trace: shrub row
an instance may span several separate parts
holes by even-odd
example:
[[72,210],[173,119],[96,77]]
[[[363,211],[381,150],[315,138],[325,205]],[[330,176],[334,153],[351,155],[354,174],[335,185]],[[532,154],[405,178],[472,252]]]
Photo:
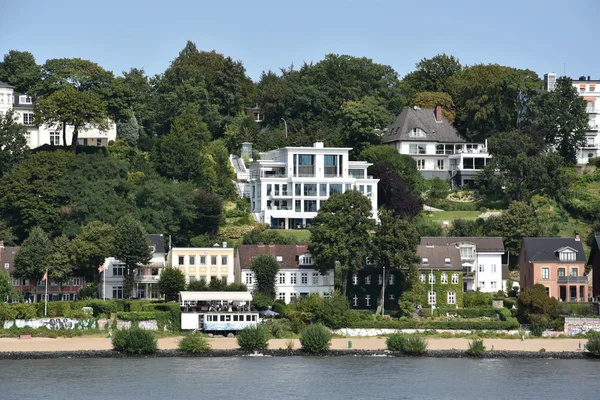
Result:
[[394,320],[390,319],[386,320],[366,321],[360,321],[349,324],[348,328],[363,329],[438,329],[461,330],[510,330],[519,328],[519,323],[515,318],[509,317],[505,321],[499,320],[492,321],[474,320],[460,320],[438,321],[432,321]]
[[405,354],[410,355],[422,355],[427,350],[428,344],[426,340],[421,336],[417,335],[393,334],[388,337],[386,341],[387,348],[391,351],[399,351]]

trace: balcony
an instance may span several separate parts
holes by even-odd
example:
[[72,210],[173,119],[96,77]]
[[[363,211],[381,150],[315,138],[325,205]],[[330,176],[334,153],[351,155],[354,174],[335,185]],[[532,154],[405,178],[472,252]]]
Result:
[[159,275],[136,275],[135,278],[135,282],[142,283],[154,283],[159,281],[160,277]]
[[336,166],[325,166],[324,169],[324,177],[341,177],[340,173],[339,175],[338,172],[338,167]]
[[588,283],[588,277],[586,276],[559,276],[558,279],[558,283]]
[[297,167],[297,172],[296,176],[299,177],[314,177],[315,175],[315,169],[314,165],[306,166],[301,165]]
[[292,210],[292,206],[270,206],[266,208],[269,210]]
[[267,195],[273,197],[273,198],[292,197],[292,194],[286,190],[287,191],[282,191],[280,192],[276,191],[271,194],[272,193],[267,193]]

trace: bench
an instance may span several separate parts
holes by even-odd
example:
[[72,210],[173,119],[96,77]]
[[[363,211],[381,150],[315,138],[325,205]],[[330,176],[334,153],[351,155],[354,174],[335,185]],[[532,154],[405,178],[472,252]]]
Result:
[[33,337],[29,334],[21,334],[19,337],[19,339],[30,339]]

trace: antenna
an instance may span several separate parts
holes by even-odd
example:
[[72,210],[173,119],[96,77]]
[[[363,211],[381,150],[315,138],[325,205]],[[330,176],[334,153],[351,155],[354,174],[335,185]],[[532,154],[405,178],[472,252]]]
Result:
[[562,75],[566,77],[566,63],[564,63],[564,75]]

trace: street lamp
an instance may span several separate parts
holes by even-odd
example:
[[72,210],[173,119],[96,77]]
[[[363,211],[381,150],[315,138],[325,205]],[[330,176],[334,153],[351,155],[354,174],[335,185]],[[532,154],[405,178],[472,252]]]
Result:
[[282,116],[281,119],[282,120],[284,121],[285,129],[285,136],[287,140],[288,134],[287,122]]

